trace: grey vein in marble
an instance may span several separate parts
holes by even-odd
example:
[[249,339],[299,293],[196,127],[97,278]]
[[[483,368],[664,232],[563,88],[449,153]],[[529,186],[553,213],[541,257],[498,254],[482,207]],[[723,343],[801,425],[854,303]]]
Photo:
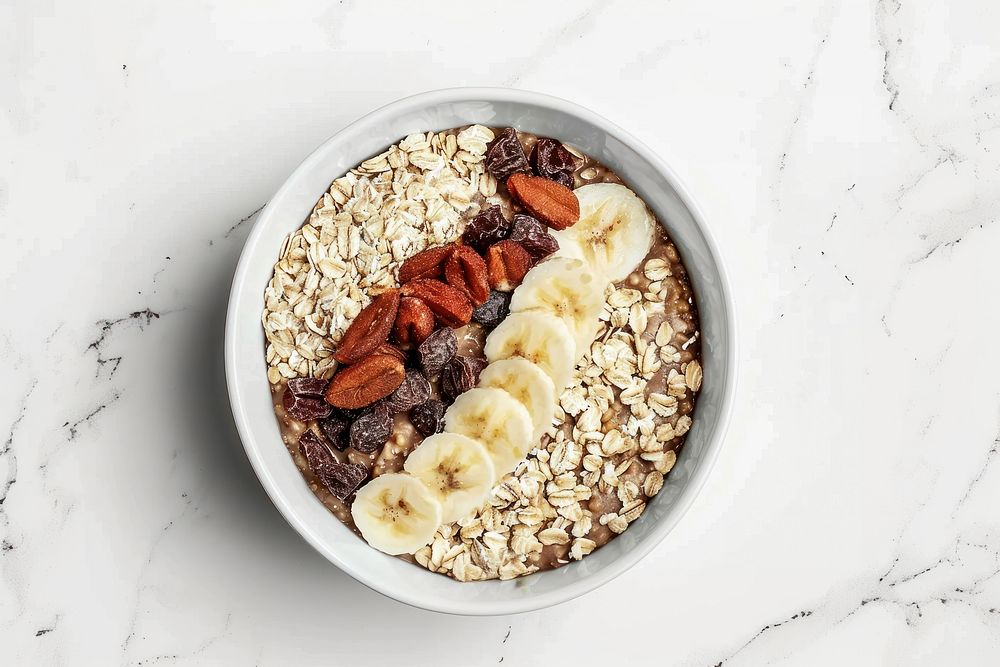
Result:
[[266,206],[266,202],[242,218],[229,228],[224,235],[224,238],[228,238],[242,226],[246,223],[251,220]]
[[810,59],[806,74],[801,84],[801,89],[796,96],[795,107],[790,127],[787,131],[781,152],[778,159],[776,174],[772,188],[773,196],[773,203],[777,212],[781,214],[782,208],[780,191],[782,186],[789,153],[796,134],[796,129],[802,117],[807,103],[811,97],[811,92],[814,82],[814,75],[831,35],[837,2],[829,2],[823,8],[825,28],[821,37]]
[[878,0],[876,8],[876,23],[879,34],[879,43],[883,51],[884,58],[883,63],[882,79],[883,85],[889,95],[888,110],[893,111],[900,92],[891,69],[894,49],[902,40],[898,33],[891,35],[888,24],[889,18],[897,14],[901,7],[900,0]]
[[113,404],[121,399],[121,394],[117,391],[112,393],[108,399],[102,402],[83,416],[71,422],[67,420],[63,425],[67,433],[67,440],[72,441],[76,439],[79,433],[79,429],[83,426],[91,423],[91,421]]
[[125,316],[111,320],[107,319],[101,320],[96,323],[99,328],[99,336],[87,346],[87,350],[93,350],[96,354],[97,369],[94,377],[100,378],[102,371],[106,368],[111,367],[106,379],[112,379],[122,360],[122,356],[112,356],[106,357],[104,348],[107,338],[119,327],[136,324],[141,330],[155,319],[159,319],[161,315],[147,308],[139,311],[134,311]]
[[967,501],[990,467],[1000,450],[1000,432],[994,439],[991,447],[986,453],[982,464],[975,476],[971,481],[957,504],[952,516],[954,516]]
[[17,431],[26,414],[29,399],[37,386],[39,380],[33,379],[29,388],[21,399],[16,417],[9,428],[8,436],[0,450],[0,458],[7,460],[8,468],[6,477],[0,485],[0,516],[4,516],[4,523],[6,523],[6,516],[2,507],[17,479],[17,458],[14,448],[14,442]]

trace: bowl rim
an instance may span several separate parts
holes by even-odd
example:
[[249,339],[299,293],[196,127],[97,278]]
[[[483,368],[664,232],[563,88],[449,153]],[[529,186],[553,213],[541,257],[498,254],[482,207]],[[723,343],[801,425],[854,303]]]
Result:
[[[735,398],[738,370],[736,318],[730,280],[717,243],[701,210],[677,174],[651,149],[635,137],[607,119],[577,104],[552,95],[516,89],[495,87],[454,87],[429,91],[401,98],[377,108],[344,126],[317,146],[292,172],[260,212],[243,246],[230,290],[224,339],[225,370],[230,406],[243,447],[258,479],[271,501],[292,528],[329,561],[360,583],[385,596],[411,606],[431,611],[461,615],[484,616],[518,613],[537,610],[571,600],[596,589],[630,569],[663,541],[687,512],[701,491],[717,460],[728,430]],[[367,125],[397,113],[467,100],[519,103],[544,107],[554,112],[571,115],[600,129],[634,150],[666,179],[689,212],[708,249],[718,275],[727,345],[725,374],[714,432],[707,442],[704,458],[681,493],[673,503],[670,514],[651,530],[650,535],[632,551],[600,570],[562,588],[513,600],[479,600],[460,603],[435,599],[406,590],[392,589],[355,570],[315,535],[285,496],[261,457],[240,392],[235,326],[239,292],[244,288],[260,238],[273,213],[272,203],[282,199],[300,178],[319,161],[329,144]]]

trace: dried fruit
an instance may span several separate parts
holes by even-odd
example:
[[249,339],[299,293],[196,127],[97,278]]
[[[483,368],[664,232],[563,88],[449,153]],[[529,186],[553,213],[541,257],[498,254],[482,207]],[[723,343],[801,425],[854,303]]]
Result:
[[379,402],[372,410],[359,417],[350,427],[349,442],[351,447],[360,453],[371,453],[381,448],[392,434],[393,420],[388,407],[385,402]]
[[319,378],[305,377],[299,377],[288,380],[287,387],[289,391],[297,396],[316,398],[322,398],[325,392],[328,382]]
[[441,276],[444,263],[452,251],[453,245],[447,245],[429,248],[412,256],[404,261],[399,268],[398,280],[402,284],[418,278],[437,278]]
[[334,409],[329,416],[317,422],[320,430],[326,438],[330,445],[339,450],[342,451],[348,447],[349,443],[348,433],[351,422],[351,418],[347,417],[339,410]]
[[451,361],[457,351],[457,338],[454,332],[449,328],[442,328],[430,335],[418,348],[417,353],[419,364],[428,378],[437,378],[446,364]]
[[487,256],[487,264],[490,287],[496,290],[505,291],[511,291],[522,281],[525,275],[534,263],[533,259],[529,254],[519,243],[509,240],[504,240],[490,247]]
[[365,308],[357,316],[345,332],[341,340],[337,351],[333,358],[344,364],[353,364],[366,357],[387,340],[399,307],[400,293],[398,289],[393,289],[379,295]]
[[328,403],[339,408],[355,409],[365,407],[390,394],[402,383],[405,373],[403,361],[388,355],[372,355],[351,366],[339,370],[332,379],[326,393],[325,398]]
[[489,297],[489,289],[486,264],[482,257],[469,246],[457,245],[445,265],[445,278],[448,284],[463,292],[475,306],[483,303]]
[[485,252],[490,245],[504,239],[509,235],[510,222],[504,217],[500,206],[493,206],[481,212],[468,222],[462,237],[465,244],[471,246],[481,253]]
[[444,367],[441,373],[441,391],[448,399],[453,400],[466,391],[473,388],[477,383],[481,372],[487,364],[486,360],[457,355]]
[[410,412],[410,420],[416,430],[426,437],[443,431],[443,417],[445,410],[445,405],[441,400],[431,399],[423,403],[412,408]]
[[391,414],[408,411],[414,407],[428,400],[431,393],[431,386],[425,375],[418,369],[407,369],[403,383],[385,400],[385,404]]
[[522,146],[517,136],[516,130],[510,126],[498,132],[493,141],[488,144],[484,163],[487,169],[496,179],[503,181],[516,172],[529,172],[529,166]]
[[530,215],[522,214],[516,214],[513,219],[512,229],[509,240],[517,242],[523,246],[536,261],[555,253],[559,248],[558,242],[547,230],[546,226]]
[[341,463],[336,460],[319,437],[313,431],[308,430],[303,432],[299,440],[299,450],[306,459],[310,469],[331,493],[343,502],[362,485],[368,476],[367,470],[359,464],[347,463]]
[[530,159],[531,164],[536,174],[557,182],[571,189],[574,184],[573,173],[576,166],[575,157],[560,142],[547,138],[541,138],[536,143],[531,152]]
[[416,279],[403,286],[402,291],[404,295],[419,298],[428,306],[442,325],[450,327],[462,326],[471,320],[472,305],[468,298],[459,290],[443,282],[433,279]]
[[561,184],[541,177],[518,173],[510,177],[507,182],[508,191],[529,213],[551,227],[560,230],[568,228],[579,221],[580,213],[579,201],[573,191]]
[[412,297],[402,297],[393,330],[395,339],[400,345],[408,347],[421,344],[434,330],[435,320],[433,312],[422,300]]
[[363,466],[356,463],[343,463],[335,462],[326,469],[320,477],[331,494],[345,502],[368,478],[368,470]]
[[299,395],[295,395],[292,391],[286,390],[283,396],[283,405],[286,412],[292,418],[303,422],[321,418],[328,416],[331,411],[331,407],[323,399],[304,396]]
[[313,473],[319,476],[322,470],[336,462],[326,445],[320,437],[311,430],[307,429],[301,435],[299,439],[299,448],[300,452],[307,462],[309,467]]
[[473,311],[473,320],[487,327],[491,328],[495,327],[509,314],[510,294],[498,291],[492,291],[487,301]]

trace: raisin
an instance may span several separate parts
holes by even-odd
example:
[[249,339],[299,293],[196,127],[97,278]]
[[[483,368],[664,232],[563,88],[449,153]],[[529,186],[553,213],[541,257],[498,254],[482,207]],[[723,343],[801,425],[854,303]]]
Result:
[[530,160],[536,174],[557,182],[571,189],[574,185],[573,173],[576,166],[575,157],[560,142],[547,138],[540,138],[532,149]]
[[435,378],[440,374],[444,366],[453,358],[457,351],[457,337],[450,328],[444,327],[432,333],[418,348],[417,353],[419,363],[427,378]]
[[453,400],[466,391],[473,388],[477,383],[481,372],[487,364],[486,360],[457,355],[443,369],[441,375],[441,391],[448,399]]
[[487,301],[473,311],[473,320],[481,324],[486,327],[492,328],[497,326],[509,313],[510,293],[506,293],[498,291],[492,291]]
[[297,396],[316,398],[323,398],[328,384],[328,381],[317,378],[307,377],[299,377],[288,380],[287,386],[290,391]]
[[479,213],[468,223],[462,237],[464,242],[474,248],[480,253],[485,253],[490,245],[506,238],[510,231],[510,224],[503,215],[500,206],[493,206],[488,209]]
[[342,414],[338,414],[339,410],[334,410],[331,415],[318,421],[318,425],[321,431],[332,446],[341,451],[345,450],[349,445],[349,427],[355,416],[346,416]]
[[432,399],[412,408],[410,412],[410,420],[416,430],[424,436],[427,437],[443,431],[443,418],[445,407],[443,401]]
[[393,429],[393,420],[386,403],[383,401],[376,404],[373,409],[359,417],[350,427],[349,438],[350,446],[358,452],[367,453],[372,453],[382,447],[389,438]]
[[431,387],[426,377],[419,369],[407,369],[403,383],[385,401],[386,407],[391,414],[407,411],[429,399],[431,391]]
[[484,163],[488,171],[498,180],[504,181],[512,174],[518,172],[526,172],[530,170],[524,151],[514,128],[508,127],[500,131],[492,142],[488,144]]
[[364,466],[356,463],[349,463],[345,464],[336,462],[326,468],[319,476],[330,493],[342,501],[346,501],[362,484],[368,477],[368,472]]
[[315,398],[304,396],[297,396],[291,391],[286,389],[283,398],[283,405],[287,414],[294,419],[304,422],[325,417],[331,413],[332,407],[321,398]]
[[555,253],[559,248],[558,242],[548,231],[547,226],[528,214],[518,214],[513,217],[511,233],[509,239],[517,242],[528,251],[536,261]]

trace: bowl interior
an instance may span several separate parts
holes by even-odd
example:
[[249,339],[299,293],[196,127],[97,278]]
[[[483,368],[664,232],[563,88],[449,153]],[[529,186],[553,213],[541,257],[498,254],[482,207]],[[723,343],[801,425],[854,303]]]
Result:
[[[247,242],[233,285],[226,336],[227,373],[234,413],[246,451],[264,487],[286,519],[327,558],[366,585],[406,603],[433,610],[467,614],[499,614],[535,609],[573,598],[606,582],[635,563],[669,532],[700,488],[720,443],[733,389],[734,357],[731,312],[727,287],[712,244],[698,213],[674,175],[649,150],[606,121],[575,105],[540,95],[500,89],[466,89],[430,93],[398,101],[363,118],[332,137],[303,162],[262,212]],[[704,377],[693,426],[678,461],[658,496],[629,530],[582,561],[558,569],[507,582],[492,581],[462,584],[373,550],[332,516],[309,490],[283,445],[272,407],[263,353],[264,338],[260,320],[263,293],[284,237],[301,225],[332,179],[410,133],[444,129],[473,123],[508,126],[569,142],[613,168],[651,207],[681,252],[693,284],[701,321]]]

